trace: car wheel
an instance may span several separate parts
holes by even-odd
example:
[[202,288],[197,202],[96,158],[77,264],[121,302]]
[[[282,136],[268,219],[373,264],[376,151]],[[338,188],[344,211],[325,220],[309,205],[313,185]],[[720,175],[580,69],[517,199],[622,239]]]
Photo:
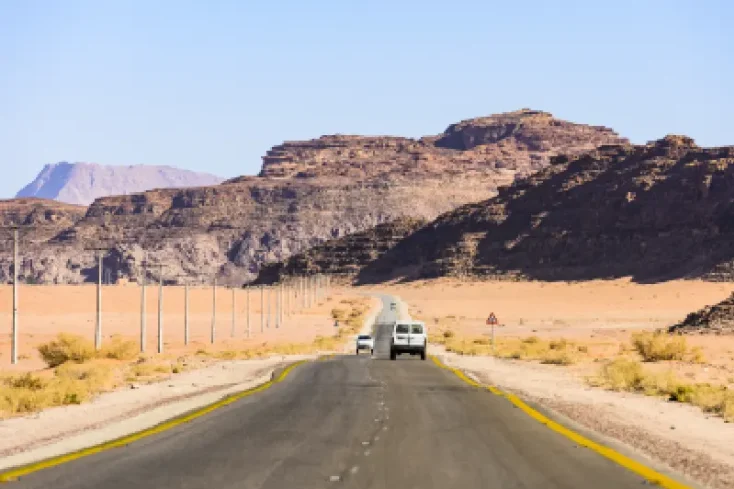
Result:
[[421,360],[426,360],[426,355],[427,357],[426,351],[425,349],[421,351]]
[[391,350],[390,353],[390,360],[396,360],[397,355],[395,351],[393,350]]

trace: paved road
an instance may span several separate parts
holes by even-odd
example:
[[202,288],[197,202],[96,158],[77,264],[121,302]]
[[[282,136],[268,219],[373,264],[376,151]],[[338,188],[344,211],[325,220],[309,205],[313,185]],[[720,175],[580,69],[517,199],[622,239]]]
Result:
[[[362,489],[460,488],[529,489],[621,489],[642,487],[642,479],[541,426],[505,400],[464,384],[449,372],[417,357],[401,356],[394,362],[388,361],[384,331],[379,330],[375,357],[350,355],[299,367],[282,383],[185,425],[112,451],[108,451],[27,476],[7,487],[21,489],[317,489],[335,487]],[[389,307],[380,320],[392,319]]]

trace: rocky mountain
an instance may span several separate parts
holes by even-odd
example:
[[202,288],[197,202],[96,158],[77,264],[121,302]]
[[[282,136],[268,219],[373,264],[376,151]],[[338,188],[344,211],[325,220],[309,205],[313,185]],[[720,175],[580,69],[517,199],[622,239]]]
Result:
[[548,168],[499,190],[499,196],[477,203],[465,205],[445,214],[408,237],[363,270],[361,279],[368,281],[393,277],[429,277],[447,275],[499,276],[547,280],[577,280],[631,276],[640,282],[686,277],[701,277],[711,280],[733,280],[734,273],[734,147],[700,148],[689,137],[669,136],[645,145],[606,145],[584,155],[555,157]]
[[134,193],[160,188],[178,188],[208,186],[220,183],[222,179],[208,174],[189,171],[166,166],[148,166],[144,165],[122,166],[110,166],[87,163],[61,163],[46,165],[35,179],[18,193],[16,197],[21,198],[32,197],[50,199],[77,205],[89,205],[96,199],[101,197]]
[[711,306],[707,306],[700,310],[690,314],[681,322],[669,328],[669,332],[673,333],[690,334],[734,334],[734,293],[731,296],[717,304]]
[[[542,112],[526,110],[454,124],[443,134],[416,140],[396,137],[325,136],[311,141],[287,142],[268,151],[259,177],[240,177],[216,186],[185,189],[161,189],[130,195],[99,198],[89,207],[84,217],[47,240],[24,249],[22,275],[37,282],[80,282],[94,277],[94,255],[84,249],[102,244],[110,248],[104,263],[117,277],[140,278],[143,272],[142,263],[161,264],[164,277],[172,281],[218,280],[235,284],[255,278],[262,263],[281,261],[293,254],[331,240],[402,218],[430,220],[458,206],[492,197],[499,186],[548,165],[550,158],[560,153],[581,154],[597,145],[625,142],[609,129],[564,122]],[[10,264],[8,254],[0,255],[0,280],[6,280]]]
[[339,238],[330,240],[292,256],[285,261],[265,264],[253,285],[278,283],[282,278],[303,275],[329,274],[337,280],[350,281],[368,264],[374,261],[392,248],[404,238],[426,224],[425,220],[406,217],[381,224],[369,229]]

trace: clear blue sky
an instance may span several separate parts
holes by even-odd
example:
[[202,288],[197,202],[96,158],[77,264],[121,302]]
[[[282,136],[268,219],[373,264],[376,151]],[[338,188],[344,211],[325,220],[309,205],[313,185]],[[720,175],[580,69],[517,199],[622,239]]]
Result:
[[439,133],[450,123],[467,118],[526,107],[547,110],[564,119],[609,126],[638,143],[676,132],[693,136],[701,145],[734,145],[734,1],[522,1],[464,0],[460,2],[421,0],[206,1],[162,0],[0,0],[0,197],[11,196],[35,176],[43,164],[60,161],[84,161],[111,164],[166,164],[228,176],[257,173],[265,150],[283,140],[311,138],[330,133],[383,134],[414,136]]

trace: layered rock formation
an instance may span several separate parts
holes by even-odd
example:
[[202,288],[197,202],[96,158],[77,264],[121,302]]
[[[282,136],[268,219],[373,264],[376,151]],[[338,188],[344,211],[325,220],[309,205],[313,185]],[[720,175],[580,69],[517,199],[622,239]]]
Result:
[[[560,121],[545,113],[526,110],[452,125],[446,133],[418,140],[388,137],[326,136],[312,141],[290,142],[274,148],[264,157],[260,177],[241,177],[213,187],[155,190],[139,194],[96,199],[82,218],[46,241],[24,249],[22,275],[39,282],[79,282],[94,277],[94,255],[85,248],[104,245],[112,248],[104,263],[118,277],[140,278],[144,258],[152,265],[161,264],[165,279],[173,281],[211,280],[214,276],[232,284],[254,279],[264,261],[278,261],[315,245],[401,218],[431,219],[460,205],[485,199],[495,194],[498,186],[512,182],[517,175],[529,174],[546,165],[558,153],[579,154],[599,144],[624,142],[611,130]],[[7,280],[9,255],[0,255],[0,280]],[[465,134],[466,143],[458,144],[457,135]]]
[[499,191],[499,196],[478,203],[466,205],[443,215],[406,239],[364,270],[362,279],[451,275],[501,276],[551,280],[575,280],[629,276],[642,282],[684,277],[702,277],[712,280],[734,280],[734,200],[734,147],[701,149],[688,137],[670,136],[646,145],[607,145],[582,156],[561,156],[554,158],[550,167]]
[[368,264],[374,261],[392,248],[399,242],[425,224],[425,220],[412,218],[400,218],[366,230],[331,240],[292,256],[285,261],[267,264],[263,266],[254,284],[269,284],[276,283],[286,277],[321,274],[330,274],[335,280],[350,281]]
[[690,334],[734,334],[734,294],[723,301],[712,306],[708,306],[698,311],[691,313],[681,322],[669,328],[669,332],[673,333]]

